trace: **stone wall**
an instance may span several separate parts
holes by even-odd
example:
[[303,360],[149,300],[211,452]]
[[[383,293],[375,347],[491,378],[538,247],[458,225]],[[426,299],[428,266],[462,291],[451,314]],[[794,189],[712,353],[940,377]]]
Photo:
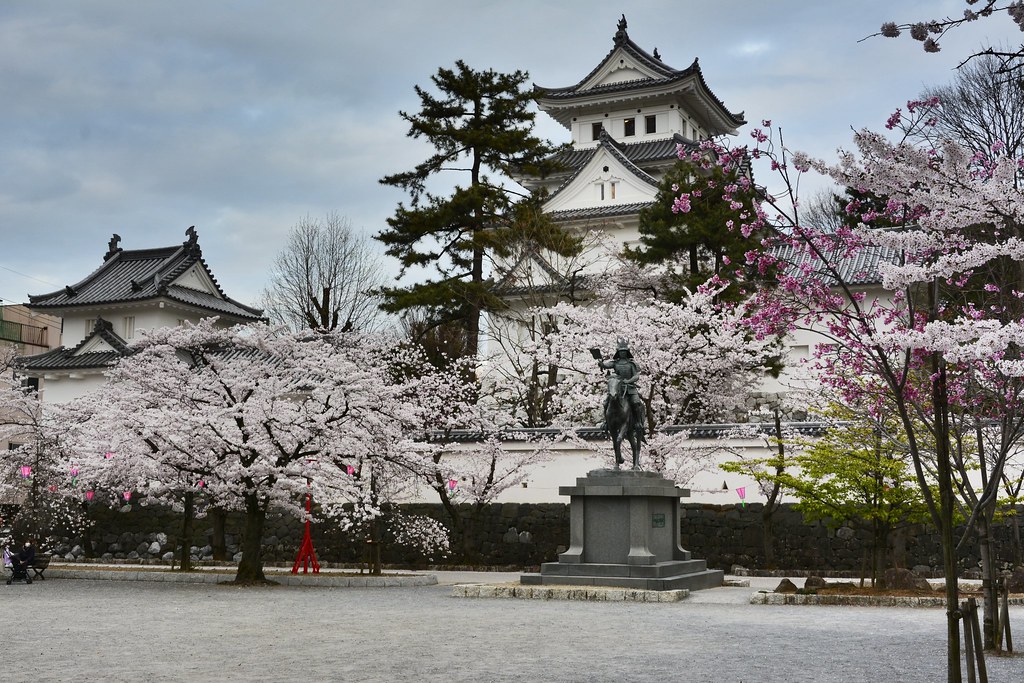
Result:
[[[569,508],[564,504],[505,503],[486,506],[468,532],[465,547],[454,537],[452,552],[447,558],[424,558],[386,541],[382,547],[382,560],[388,564],[421,565],[428,564],[533,566],[555,559],[568,542]],[[135,561],[168,560],[180,543],[181,515],[159,507],[136,504],[117,510],[95,508],[91,514],[95,522],[90,539],[69,539],[48,550],[77,560],[86,555],[87,540],[93,542],[91,557]],[[681,514],[681,544],[713,568],[729,570],[735,563],[751,569],[765,569],[760,504],[718,506],[686,503]],[[859,571],[870,540],[867,532],[847,527],[832,529],[822,523],[805,523],[799,512],[786,505],[775,514],[777,568]],[[914,525],[895,533],[890,565],[941,567],[941,552],[938,535],[925,525]],[[322,523],[311,526],[314,543],[320,562],[345,564],[363,561],[366,556],[365,534],[341,531],[336,525]],[[266,522],[264,557],[269,562],[293,562],[301,542],[304,525],[294,517],[271,514]],[[1019,533],[1009,521],[998,524],[994,532],[999,543],[997,562],[1021,565]],[[191,555],[201,560],[212,558],[213,530],[209,517],[196,520]],[[229,513],[224,524],[229,559],[238,552],[242,523],[241,514]],[[408,513],[427,515],[447,524],[447,516],[441,505],[417,504],[402,507]],[[961,566],[967,570],[978,566],[977,548],[971,542],[961,555]],[[462,509],[470,517],[468,505]]]
[[[684,504],[681,525],[681,544],[712,567],[726,569],[736,564],[752,569],[766,569],[763,541],[762,504],[750,504],[744,507],[694,504]],[[860,571],[871,543],[869,531],[844,526],[832,529],[823,522],[806,523],[800,512],[785,504],[774,516],[776,567],[791,569],[821,569]],[[886,565],[910,568],[926,566],[934,570],[942,570],[942,550],[939,536],[930,525],[914,524],[897,530],[891,535]],[[1008,519],[996,525],[993,532],[997,542],[997,562],[1018,565],[1022,563],[1019,532]],[[959,556],[960,565],[964,570],[977,568],[980,560],[976,544],[970,539]],[[957,543],[965,529],[961,528],[955,533]],[[1024,512],[1024,506],[1017,509],[1018,520]]]

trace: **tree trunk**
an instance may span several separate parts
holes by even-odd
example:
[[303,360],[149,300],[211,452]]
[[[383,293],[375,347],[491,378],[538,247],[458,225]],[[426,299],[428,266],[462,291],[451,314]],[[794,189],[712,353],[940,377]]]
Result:
[[210,508],[209,514],[213,527],[213,532],[211,542],[213,559],[219,562],[227,561],[227,552],[225,530],[226,519],[227,513],[222,508]]
[[266,578],[264,574],[262,562],[262,538],[266,516],[266,509],[265,504],[261,503],[256,495],[251,493],[245,495],[245,510],[246,514],[245,523],[241,546],[242,557],[238,565],[235,581],[239,583],[246,583],[265,582]]
[[191,491],[187,491],[184,496],[184,505],[182,531],[180,542],[179,569],[184,572],[192,570],[191,557],[190,551],[192,544],[194,532],[194,493]]
[[939,353],[932,353],[932,391],[935,426],[936,468],[940,501],[938,523],[942,544],[947,624],[947,683],[961,683],[962,679],[960,651],[960,613],[958,603],[958,569],[956,565],[956,545],[954,541],[954,489],[951,470],[949,412],[945,365]]
[[873,553],[872,576],[872,585],[883,590],[887,588],[884,576],[884,567],[892,529],[890,525],[886,523],[877,522],[875,533]]
[[976,521],[977,538],[981,563],[983,603],[982,631],[985,650],[994,650],[996,646],[996,625],[998,621],[999,604],[996,583],[996,571],[989,513],[989,508],[981,512]]
[[95,548],[92,536],[92,525],[89,519],[89,504],[84,501],[81,503],[82,511],[82,518],[83,522],[81,542],[87,558],[94,558],[96,555]]
[[369,574],[378,576],[382,574],[381,547],[381,521],[379,516],[371,520],[369,527],[369,537],[367,541],[367,563],[369,567]]

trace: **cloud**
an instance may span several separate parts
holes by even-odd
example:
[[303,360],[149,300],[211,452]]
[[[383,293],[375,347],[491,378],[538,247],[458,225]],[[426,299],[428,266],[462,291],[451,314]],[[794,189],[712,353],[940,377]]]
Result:
[[746,57],[760,56],[768,52],[772,49],[772,44],[768,41],[747,41],[739,44],[733,49],[733,53]]
[[[126,249],[178,243],[187,225],[198,225],[205,255],[231,295],[248,301],[262,286],[268,264],[298,217],[337,211],[370,234],[380,230],[403,194],[377,182],[383,175],[412,168],[430,152],[421,141],[409,139],[398,110],[417,110],[414,85],[427,86],[435,70],[462,58],[475,68],[524,69],[541,86],[575,84],[609,52],[622,4],[603,0],[492,2],[461,0],[326,3],[319,0],[244,4],[181,0],[175,3],[126,3],[121,0],[52,0],[46,3],[0,3],[0,93],[0,226],[4,239],[0,265],[56,282],[76,281],[96,267],[111,233],[121,233]],[[628,9],[629,35],[649,52],[657,46],[667,64],[684,69],[697,56],[710,88],[734,111],[745,111],[748,119],[771,118],[783,125],[794,146],[822,156],[849,140],[849,126],[880,124],[890,110],[918,92],[923,84],[947,81],[957,60],[986,36],[967,32],[946,38],[941,55],[925,55],[914,42],[877,39],[857,43],[887,19],[929,18],[930,6],[915,2],[898,18],[887,2],[827,3],[781,0],[762,12],[739,0],[705,3],[653,0]],[[0,297],[10,300],[48,287],[0,269]],[[560,143],[568,132],[541,113],[536,131]],[[990,33],[1006,27],[994,20],[979,29]]]

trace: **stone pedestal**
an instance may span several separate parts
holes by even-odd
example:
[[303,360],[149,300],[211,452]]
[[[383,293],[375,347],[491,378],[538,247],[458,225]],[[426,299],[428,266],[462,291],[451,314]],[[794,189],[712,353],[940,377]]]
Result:
[[559,555],[558,562],[542,563],[540,574],[521,574],[521,583],[529,585],[592,585],[654,590],[698,589],[722,586],[724,571],[708,570],[705,561],[692,559],[690,553],[679,545],[679,498],[690,494],[657,473],[627,470],[595,470],[578,479],[575,486],[560,487],[559,494],[570,496],[570,544],[567,551]]

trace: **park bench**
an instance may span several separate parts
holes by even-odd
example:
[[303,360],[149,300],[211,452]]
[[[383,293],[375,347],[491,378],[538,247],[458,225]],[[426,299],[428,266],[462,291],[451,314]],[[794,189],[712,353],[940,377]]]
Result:
[[51,560],[51,554],[41,554],[36,556],[33,563],[28,566],[34,573],[35,578],[45,580],[43,573],[48,567]]
[[[48,567],[52,556],[48,554],[41,554],[36,556],[32,563],[27,566],[25,575],[26,583],[31,583],[32,578],[28,571],[32,571],[37,579],[45,580],[44,572]],[[14,579],[14,568],[8,563],[6,557],[4,567],[12,576],[6,581],[9,586]]]

